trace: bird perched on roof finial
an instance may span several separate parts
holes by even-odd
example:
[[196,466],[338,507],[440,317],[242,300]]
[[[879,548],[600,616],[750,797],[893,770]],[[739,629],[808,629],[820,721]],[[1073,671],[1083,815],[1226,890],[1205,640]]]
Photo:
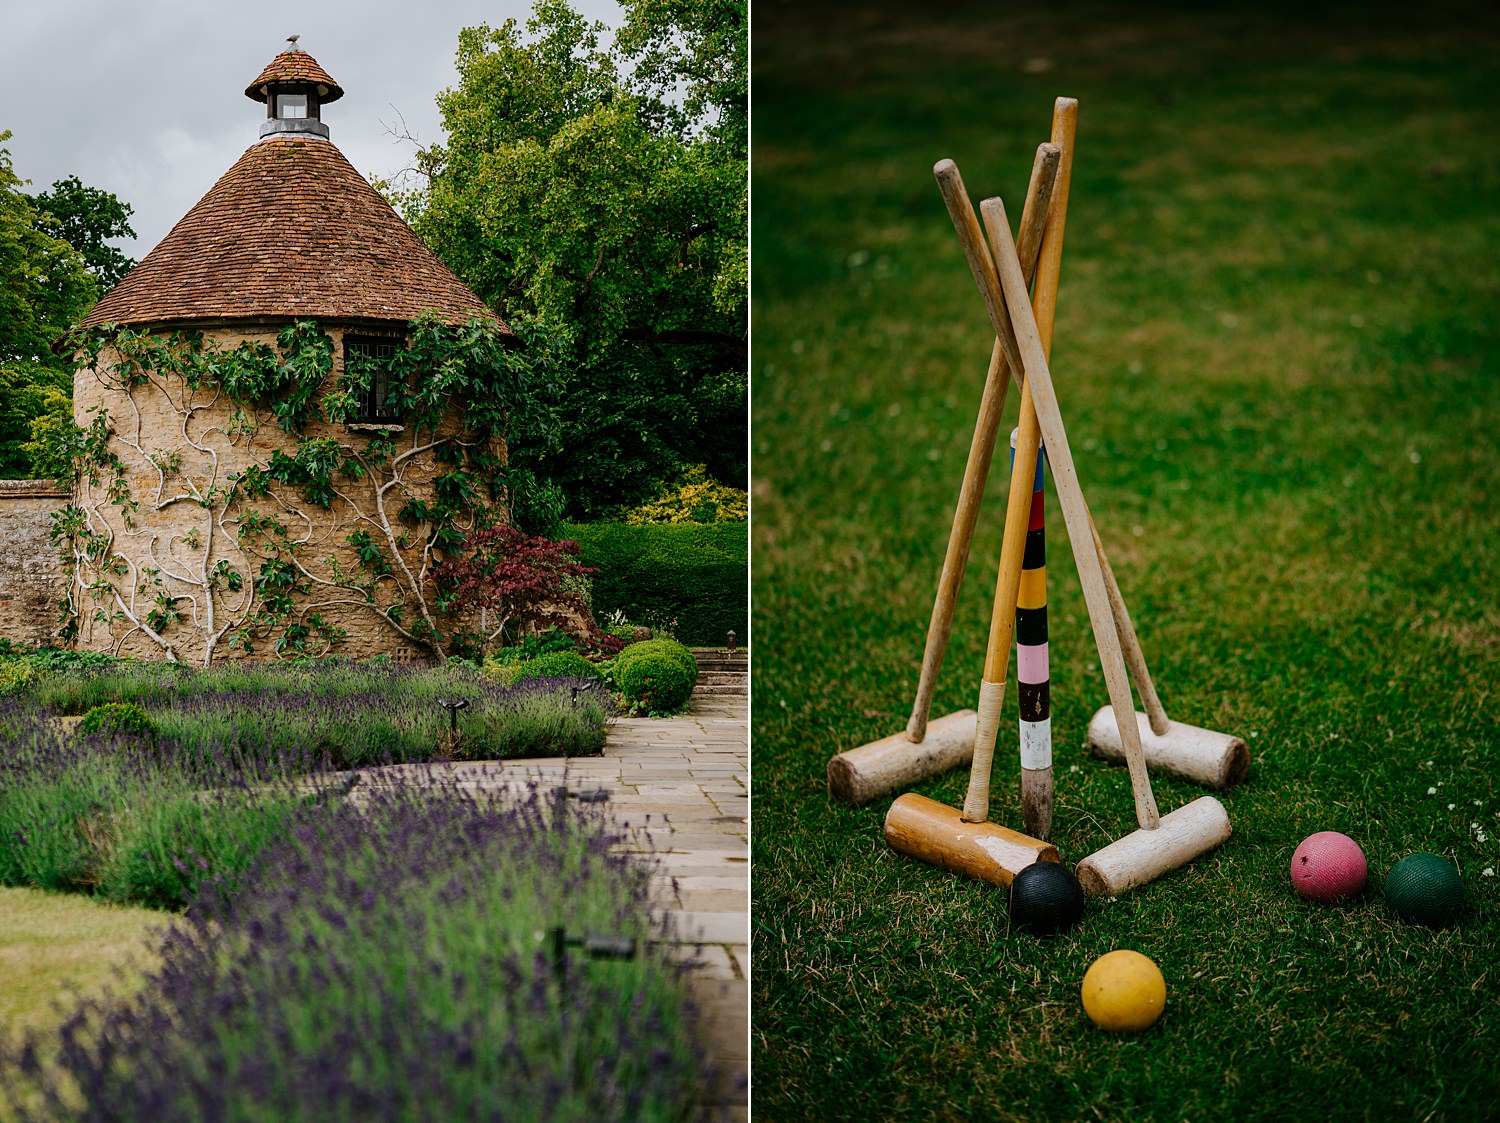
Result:
[[293,52],[299,51],[298,42],[300,35],[298,34],[293,34],[286,39],[290,46],[289,50]]

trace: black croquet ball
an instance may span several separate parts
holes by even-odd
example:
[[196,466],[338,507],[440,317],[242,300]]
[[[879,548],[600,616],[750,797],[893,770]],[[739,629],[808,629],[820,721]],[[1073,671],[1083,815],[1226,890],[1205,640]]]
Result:
[[1464,895],[1461,878],[1452,865],[1441,857],[1428,853],[1414,853],[1397,862],[1385,878],[1384,893],[1387,904],[1404,921],[1439,928],[1456,921],[1462,911]]
[[1013,924],[1027,929],[1037,935],[1049,935],[1066,931],[1081,919],[1084,909],[1084,893],[1072,872],[1059,863],[1038,861],[1022,869],[1013,879],[1010,889],[1010,917]]

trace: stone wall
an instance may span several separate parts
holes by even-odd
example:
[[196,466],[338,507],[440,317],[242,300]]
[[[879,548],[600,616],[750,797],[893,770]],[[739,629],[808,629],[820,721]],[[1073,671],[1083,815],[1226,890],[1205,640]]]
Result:
[[[111,433],[109,449],[122,465],[119,479],[110,468],[80,480],[78,504],[86,522],[78,546],[78,647],[154,659],[171,658],[199,664],[246,656],[237,636],[268,601],[254,586],[267,564],[295,563],[293,605],[277,625],[252,629],[255,659],[289,653],[287,627],[309,627],[303,652],[420,659],[433,653],[420,638],[420,625],[435,596],[429,572],[442,556],[428,544],[426,526],[399,518],[402,508],[414,500],[434,503],[434,479],[450,469],[435,458],[434,442],[460,433],[463,420],[454,413],[437,435],[381,426],[395,447],[387,461],[402,477],[392,483],[390,468],[357,477],[341,473],[334,477],[337,495],[326,508],[305,500],[296,487],[277,484],[264,497],[230,499],[237,478],[253,466],[264,467],[277,449],[294,456],[297,438],[281,431],[268,410],[243,409],[213,388],[192,390],[178,378],[153,376],[127,388],[108,373],[118,357],[106,346],[96,369],[80,369],[74,379],[74,417],[85,428],[106,409]],[[343,449],[366,456],[373,427],[315,422],[306,427],[306,438],[331,438]],[[246,340],[275,347],[277,324],[262,327],[210,328],[202,333],[223,349]],[[382,573],[363,564],[349,536],[362,534],[380,548]],[[342,372],[344,327],[326,322],[321,326],[335,341],[335,368],[323,391],[330,390]],[[280,544],[253,524],[264,515],[286,529]],[[331,650],[321,626],[343,632]],[[454,621],[430,617],[446,634]],[[392,334],[351,327],[350,335]]]
[[0,636],[14,643],[38,646],[55,643],[59,620],[58,604],[64,593],[65,580],[57,548],[48,540],[52,514],[67,505],[71,496],[49,480],[0,480]]

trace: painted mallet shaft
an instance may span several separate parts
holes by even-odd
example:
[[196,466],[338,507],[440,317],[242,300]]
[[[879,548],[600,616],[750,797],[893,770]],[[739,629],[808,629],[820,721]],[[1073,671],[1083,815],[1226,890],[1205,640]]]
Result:
[[[1033,470],[1034,483],[1015,616],[1016,667],[1019,748],[1024,831],[1033,837],[1049,838],[1053,807],[1052,746],[1050,715],[1050,666],[1048,642],[1044,477],[1045,450],[1037,458]],[[1018,432],[1012,436],[1012,460]],[[1025,471],[1024,466],[1013,464],[1012,471]]]

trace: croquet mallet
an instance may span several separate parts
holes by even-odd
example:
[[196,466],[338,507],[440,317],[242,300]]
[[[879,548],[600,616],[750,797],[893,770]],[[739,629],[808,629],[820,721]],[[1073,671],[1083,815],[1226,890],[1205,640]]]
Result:
[[[1071,543],[1109,695],[1116,712],[1133,712],[1129,681],[1091,518],[1076,474],[1046,358],[1001,200],[987,198],[980,207],[1017,351],[1017,365],[1025,377],[1017,461],[1024,462],[1028,426],[1025,408],[1031,406],[1046,447],[1058,498]],[[1215,798],[1206,795],[1163,817],[1158,813],[1139,736],[1133,722],[1120,728],[1123,753],[1130,773],[1139,829],[1082,860],[1076,871],[1086,892],[1112,895],[1148,881],[1188,862],[1227,839],[1231,830],[1226,810]],[[997,334],[1004,338],[1003,324],[996,323]]]
[[[950,634],[957,597],[963,580],[1010,379],[1017,379],[997,338],[993,346],[976,424],[932,611],[912,713],[906,730],[836,755],[828,763],[829,793],[855,806],[971,761],[977,716],[975,710],[961,710],[928,723],[933,693]],[[1077,102],[1069,98],[1058,98],[1054,108],[1052,140],[1038,147],[1022,217],[1017,249],[1029,277],[1043,248],[1044,228],[1060,235]],[[982,233],[955,163],[943,159],[933,169],[944,199],[974,271],[987,267],[974,253],[982,251]],[[1038,299],[1055,305],[1056,269],[1050,283],[1039,273],[1037,281]]]

